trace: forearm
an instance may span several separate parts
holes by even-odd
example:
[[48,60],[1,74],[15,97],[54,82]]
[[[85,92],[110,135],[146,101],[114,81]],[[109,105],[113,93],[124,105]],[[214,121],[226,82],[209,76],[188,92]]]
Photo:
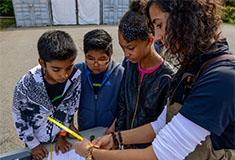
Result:
[[111,160],[109,159],[116,160],[151,160],[157,160],[157,159],[152,148],[152,146],[149,147],[145,149],[137,149],[119,150],[108,150],[94,149],[92,153],[94,160]]
[[16,131],[20,139],[31,149],[39,145],[40,143],[39,141],[35,136],[33,132],[33,130],[32,126],[30,126],[28,122],[27,122],[23,119],[19,110],[14,106],[13,109],[13,114],[12,112],[13,120],[15,125]]
[[137,144],[148,143],[153,141],[156,135],[155,134],[152,127],[149,122],[149,124],[144,125],[137,128],[135,128],[130,130],[122,131],[121,133],[123,141],[123,144]]

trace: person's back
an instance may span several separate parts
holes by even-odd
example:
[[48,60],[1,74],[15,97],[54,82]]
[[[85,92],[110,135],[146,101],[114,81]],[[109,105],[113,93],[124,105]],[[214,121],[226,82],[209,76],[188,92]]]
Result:
[[152,121],[156,120],[162,111],[164,106],[166,102],[167,91],[171,80],[171,76],[173,73],[171,66],[165,61],[161,57],[156,51],[154,47],[154,39],[153,32],[148,28],[147,17],[143,14],[144,5],[146,5],[139,1],[133,1],[128,12],[124,15],[120,22],[119,27],[119,43],[123,50],[127,59],[123,64],[125,69],[123,80],[121,87],[119,102],[119,110],[115,127],[115,131],[125,130],[143,125]]
[[[46,143],[50,143],[54,141],[61,129],[51,123],[47,119],[48,116],[52,117],[66,126],[69,127],[71,123],[74,114],[78,108],[80,98],[81,80],[80,71],[74,68],[74,63],[77,53],[76,47],[70,35],[62,31],[48,31],[42,35],[38,41],[39,63],[40,65],[36,66],[23,76],[17,84],[15,89],[13,101],[13,118],[17,132],[20,138],[32,151],[33,158],[39,159],[43,159],[48,153],[47,149],[41,144]],[[63,152],[67,151],[72,145],[58,137],[57,138],[56,151],[60,150]],[[61,145],[62,142],[65,146]]]
[[110,35],[106,31],[97,29],[89,32],[84,36],[84,44],[85,62],[78,64],[77,67],[81,70],[82,74],[81,97],[79,108],[77,121],[79,130],[83,130],[99,126],[106,127],[110,127],[116,116],[117,108],[117,101],[119,93],[120,84],[123,76],[124,69],[121,65],[114,62],[111,58],[113,52],[112,45],[112,40]]

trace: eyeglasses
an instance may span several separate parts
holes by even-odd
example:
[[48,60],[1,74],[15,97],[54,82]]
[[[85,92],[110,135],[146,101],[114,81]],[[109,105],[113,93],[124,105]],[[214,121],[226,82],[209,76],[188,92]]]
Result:
[[85,60],[87,61],[85,62],[91,65],[94,65],[96,62],[97,64],[102,66],[103,65],[107,65],[109,63],[110,59],[100,60],[91,59],[86,57]]

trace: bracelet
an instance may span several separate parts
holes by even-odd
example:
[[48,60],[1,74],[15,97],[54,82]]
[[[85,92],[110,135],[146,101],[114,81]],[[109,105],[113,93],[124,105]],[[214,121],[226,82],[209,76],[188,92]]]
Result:
[[119,143],[117,139],[116,134],[113,132],[111,132],[112,137],[114,144],[114,149],[118,149],[119,147]]
[[94,148],[92,147],[94,146],[90,146],[88,149],[88,155],[84,158],[87,160],[93,160],[93,158],[92,153]]
[[119,144],[119,149],[122,150],[124,149],[123,140],[121,134],[120,130],[119,132],[118,130],[118,134]]

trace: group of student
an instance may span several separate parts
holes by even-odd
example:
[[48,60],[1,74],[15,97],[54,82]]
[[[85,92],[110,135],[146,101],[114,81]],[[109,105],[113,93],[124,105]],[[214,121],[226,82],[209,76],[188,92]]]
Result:
[[[86,139],[74,144],[75,151],[88,159],[103,160],[127,160],[131,159],[138,160],[181,160],[185,159],[196,160],[215,160],[220,159],[231,160],[235,158],[235,63],[235,56],[228,49],[228,44],[220,35],[220,21],[218,0],[190,0],[186,1],[178,0],[136,0],[131,2],[130,8],[121,19],[118,28],[118,39],[125,56],[122,65],[112,61],[113,48],[111,36],[104,29],[97,29],[90,31],[84,35],[83,46],[86,61],[75,65],[77,53],[76,45],[69,34],[61,30],[48,31],[41,36],[38,41],[39,65],[32,69],[17,82],[13,99],[13,117],[18,135],[25,145],[31,149],[33,158],[37,160],[43,159],[49,154],[43,144],[56,142],[55,151],[64,153],[71,149],[72,145],[65,140],[68,134],[46,119],[49,116],[78,132],[84,130],[99,126],[107,127],[106,135],[98,138],[91,142]],[[159,55],[163,49],[170,55],[174,55],[174,59],[178,61],[178,70],[176,74],[172,66]],[[77,122],[77,127],[73,122]]]

